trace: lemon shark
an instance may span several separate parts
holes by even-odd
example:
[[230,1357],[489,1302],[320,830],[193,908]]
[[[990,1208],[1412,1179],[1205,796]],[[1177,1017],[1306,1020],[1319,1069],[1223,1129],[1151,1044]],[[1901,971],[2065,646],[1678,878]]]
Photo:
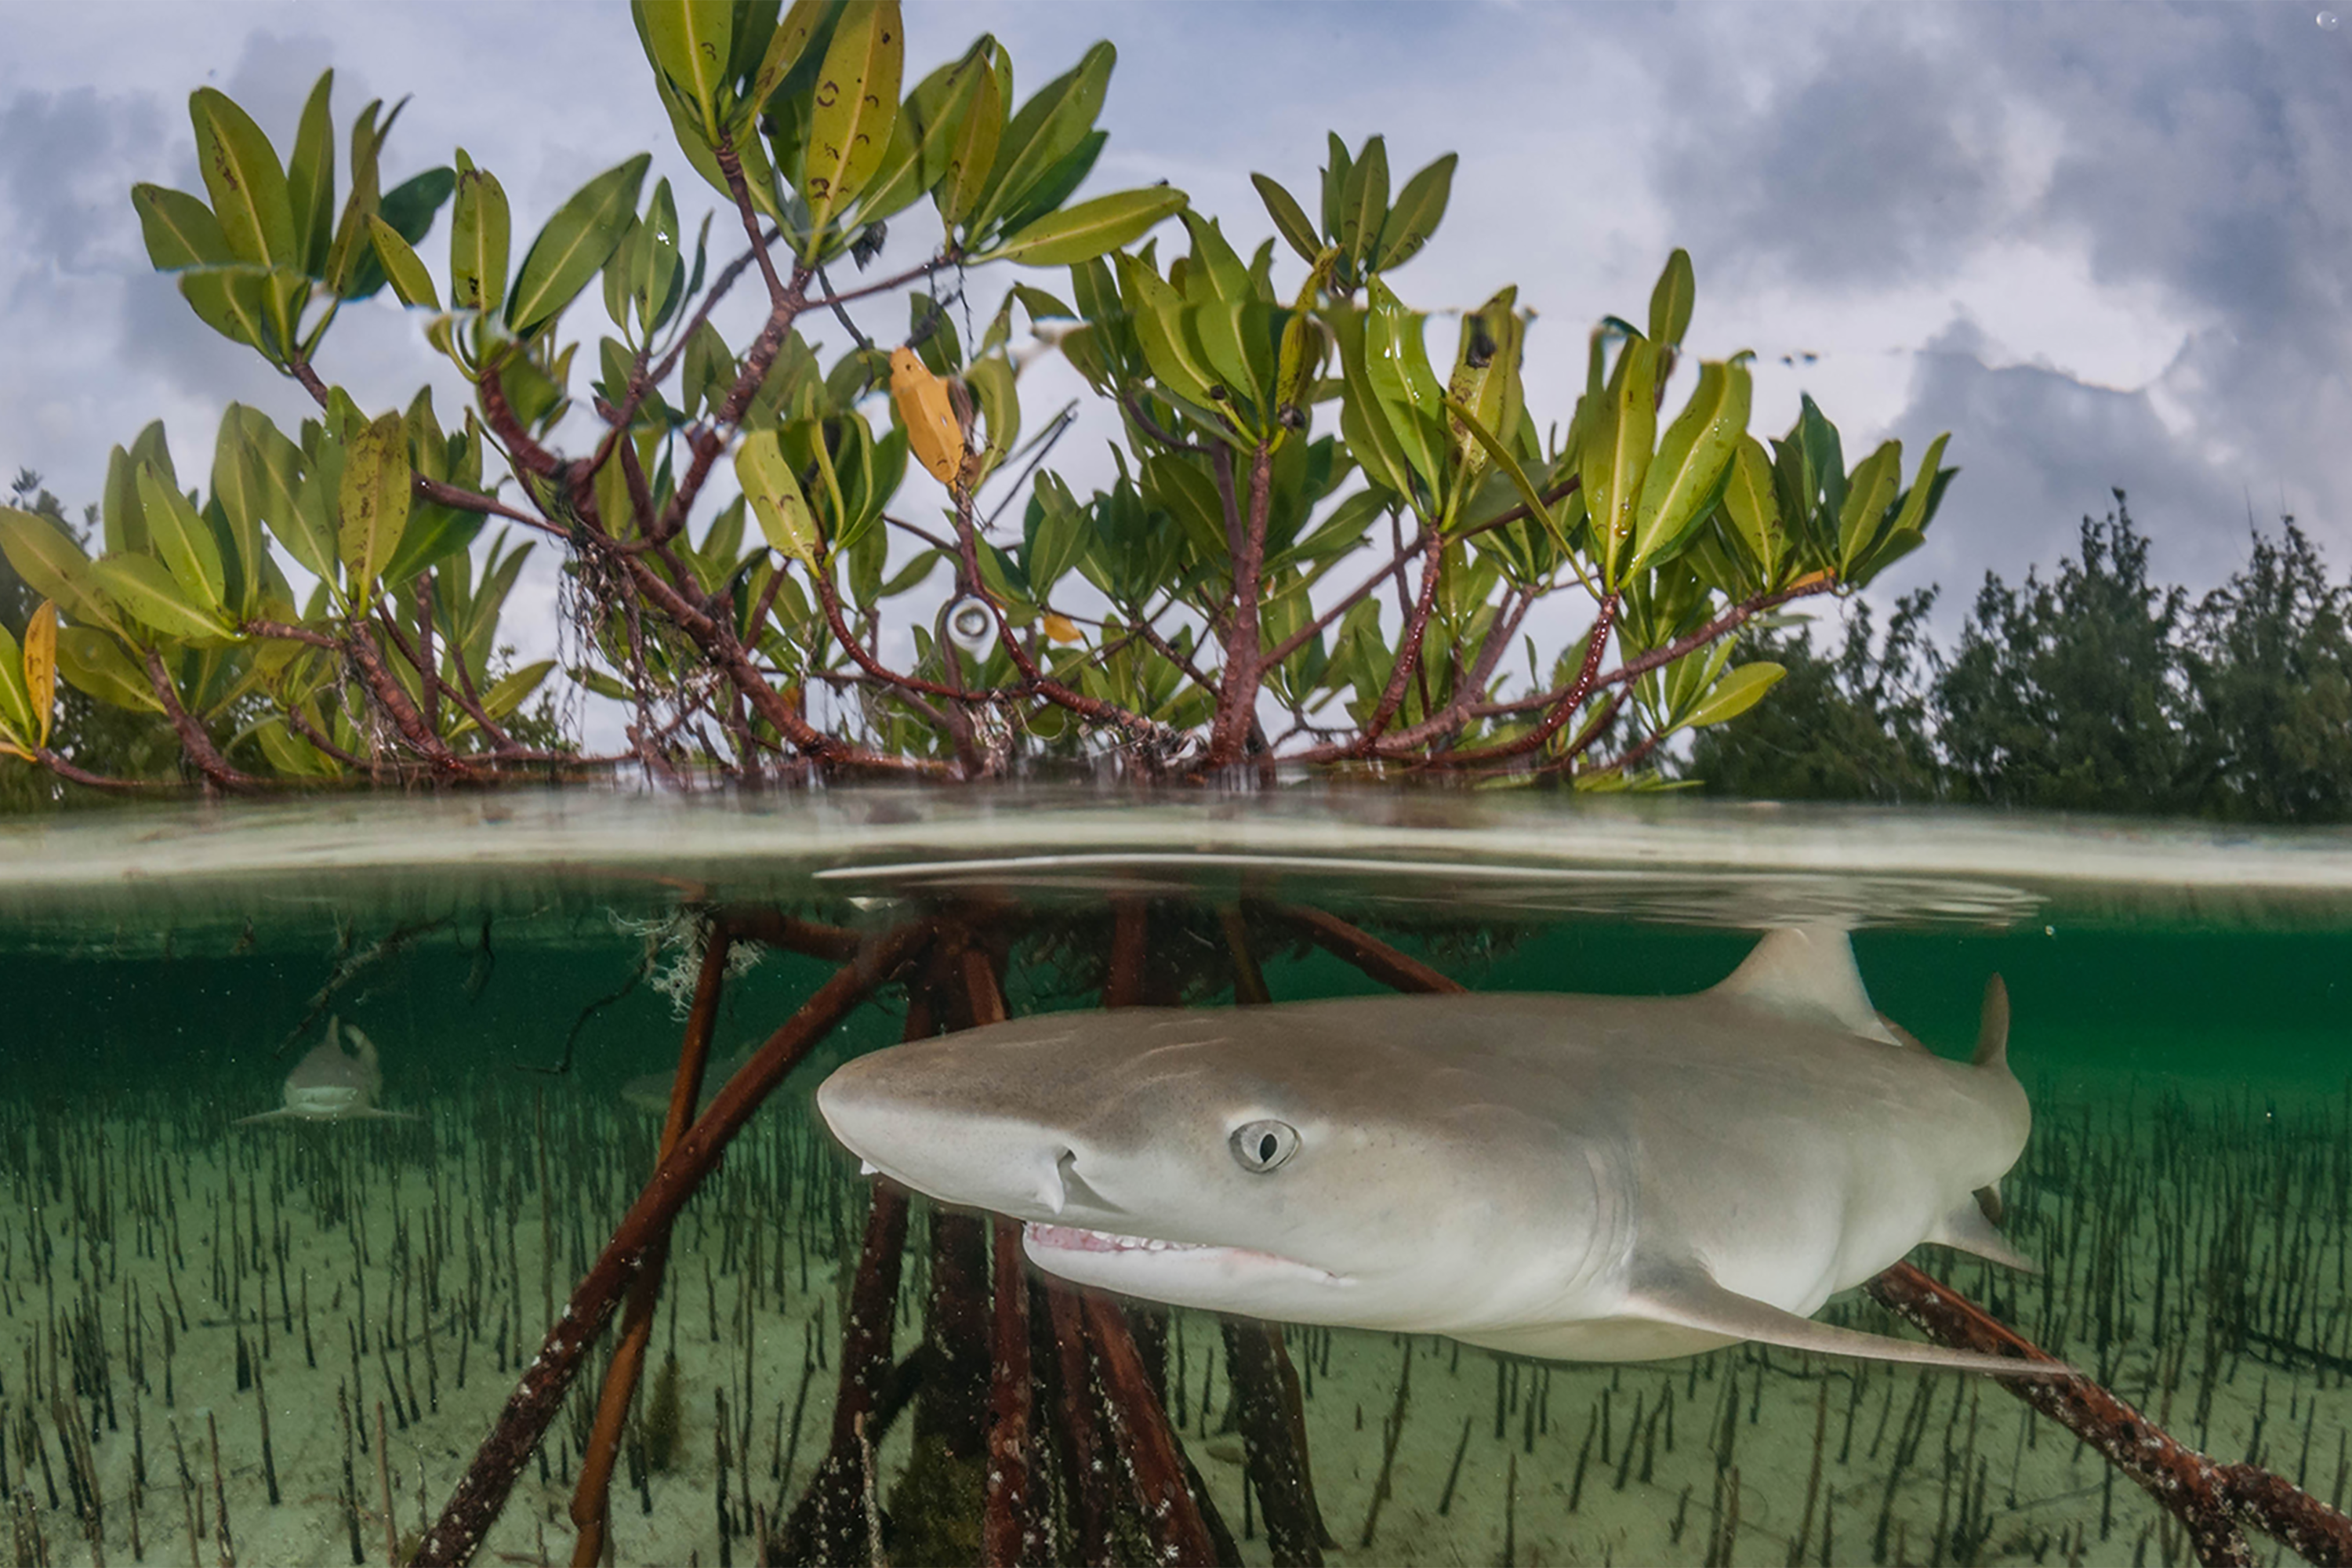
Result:
[[[240,1119],[239,1125],[283,1120],[331,1121],[383,1119],[414,1120],[408,1113],[383,1110],[374,1104],[383,1090],[378,1050],[372,1039],[354,1026],[341,1026],[338,1018],[331,1017],[320,1043],[297,1063],[285,1079],[282,1108]],[[341,1037],[348,1037],[348,1049]]]
[[825,1122],[866,1168],[939,1200],[1024,1220],[1025,1254],[1040,1270],[1076,1283],[1183,1306],[1275,1320],[1440,1335],[1530,1357],[1612,1362],[1677,1357],[1746,1340],[1811,1352],[2028,1376],[2068,1370],[1922,1344],[1811,1321],[1822,1304],[1929,1241],[2028,1269],[1987,1218],[2031,1127],[2027,1097],[2007,1066],[2008,998],[1997,977],[1989,984],[1973,1062],[1945,1061],[1893,1026],[1872,1007],[1843,931],[1811,927],[1769,933],[1727,981],[1696,994],[1670,997],[1469,994],[1356,998],[1219,1010],[1144,1008],[1034,1016],[880,1050],[835,1070],[815,1095]]

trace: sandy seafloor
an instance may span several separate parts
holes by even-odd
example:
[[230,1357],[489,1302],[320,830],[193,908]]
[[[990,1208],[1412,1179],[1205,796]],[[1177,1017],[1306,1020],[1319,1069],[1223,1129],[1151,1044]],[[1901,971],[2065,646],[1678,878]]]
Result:
[[[388,1378],[415,1419],[385,1410],[392,1534],[408,1536],[442,1505],[541,1335],[549,1293],[560,1303],[650,1163],[654,1119],[608,1098],[536,1097],[509,1078],[424,1106],[419,1123],[236,1126],[210,1100],[148,1095],[90,1115],[62,1102],[0,1101],[0,1163],[14,1200],[0,1217],[0,1384],[14,1561],[90,1562],[70,1493],[56,1395],[94,1440],[107,1562],[220,1564],[213,1426],[236,1563],[350,1563],[339,1388],[368,1431],[353,1459],[363,1560],[388,1556],[373,1423]],[[1314,1476],[1338,1563],[1703,1563],[1737,1494],[1729,1562],[1784,1564],[1802,1533],[1807,1562],[2150,1563],[2190,1560],[2154,1505],[2069,1436],[1983,1379],[1735,1350],[1674,1364],[1506,1368],[1500,1438],[1495,1356],[1427,1337],[1412,1342],[1411,1390],[1375,1533],[1362,1544],[1407,1344],[1392,1335],[1291,1331],[1291,1354],[1313,1384],[1307,1409]],[[2348,1112],[2341,1092],[2300,1103],[2174,1088],[2159,1117],[2155,1089],[2093,1107],[2043,1103],[2034,1149],[2010,1184],[2011,1233],[2027,1252],[2096,1251],[2035,1281],[1927,1250],[1919,1260],[2035,1331],[2047,1290],[2076,1302],[2047,1348],[2094,1363],[2099,1279],[2110,1279],[2110,1383],[2220,1458],[2262,1460],[2339,1501],[2352,1398],[2352,1317],[2343,1302],[2339,1139]],[[768,1508],[798,1490],[824,1446],[838,1315],[835,1246],[854,1259],[865,1192],[836,1152],[808,1130],[803,1084],[767,1109],[680,1226],[652,1360],[678,1356],[685,1420],[676,1465],[647,1480],[648,1513],[625,1467],[614,1485],[614,1560],[625,1563],[754,1562],[751,1540],[719,1541],[714,1470],[717,1398],[752,1418],[728,1490]],[[2240,1236],[2249,1278],[2310,1281],[2298,1342],[2329,1360],[2155,1341],[2147,1321],[2208,1322],[2217,1283],[2198,1247]],[[1212,1319],[1180,1312],[1183,1435],[1229,1525],[1243,1531],[1242,1468]],[[568,1561],[567,1485],[580,1427],[564,1416],[513,1497],[480,1562]],[[264,1374],[278,1503],[267,1500],[257,1391],[236,1387],[238,1339]],[[2156,1235],[2168,1224],[2190,1242],[2158,1309]],[[918,1340],[919,1222],[902,1292],[899,1353]],[[795,1448],[789,1429],[809,1343],[822,1336],[829,1369],[811,1375]],[[884,1501],[907,1449],[903,1419],[880,1451]],[[1824,1434],[1815,1518],[1804,1517],[1818,1418]],[[2237,1229],[2198,1215],[2250,1193]],[[2206,1356],[2216,1355],[2210,1408],[2198,1414]],[[1876,1310],[1847,1300],[1849,1321],[1884,1327]],[[194,1487],[184,1495],[173,1443],[176,1430]],[[1245,1560],[1267,1560],[1262,1532],[1243,1543]],[[1889,1487],[1906,1429],[1915,1453]],[[538,1180],[543,1102],[548,1186]],[[2159,1386],[2178,1350],[2177,1390]]]

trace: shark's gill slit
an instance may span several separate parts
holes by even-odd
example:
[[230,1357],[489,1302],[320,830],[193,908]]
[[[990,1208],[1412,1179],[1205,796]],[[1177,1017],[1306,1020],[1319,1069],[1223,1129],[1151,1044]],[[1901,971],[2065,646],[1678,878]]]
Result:
[[1057,1155],[1053,1174],[1045,1184],[1044,1198],[1047,1208],[1057,1216],[1064,1212],[1075,1172],[1076,1152],[1065,1146]]

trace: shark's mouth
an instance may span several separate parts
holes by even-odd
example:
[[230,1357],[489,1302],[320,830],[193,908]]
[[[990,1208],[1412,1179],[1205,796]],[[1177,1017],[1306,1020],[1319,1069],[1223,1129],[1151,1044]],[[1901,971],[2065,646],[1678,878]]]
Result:
[[1137,1251],[1151,1252],[1234,1250],[1205,1244],[1180,1243],[1145,1237],[1117,1234],[1081,1227],[1026,1222],[1025,1237],[1032,1246],[1056,1249],[1109,1253]]
[[1031,1221],[1024,1223],[1024,1239],[1029,1247],[1039,1250],[1103,1254],[1181,1254],[1219,1255],[1240,1261],[1270,1264],[1316,1276],[1330,1283],[1340,1283],[1340,1277],[1296,1259],[1255,1249],[1215,1244],[1187,1243],[1079,1227]]

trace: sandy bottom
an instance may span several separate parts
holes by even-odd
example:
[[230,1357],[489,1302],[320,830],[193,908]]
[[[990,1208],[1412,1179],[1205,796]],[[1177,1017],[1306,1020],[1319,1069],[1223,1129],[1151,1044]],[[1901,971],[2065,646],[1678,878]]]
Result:
[[[534,1094],[508,1080],[457,1096],[416,1123],[239,1126],[201,1098],[155,1096],[95,1112],[0,1101],[0,1165],[15,1200],[0,1221],[0,1435],[16,1562],[331,1564],[382,1562],[443,1505],[559,1304],[651,1163],[653,1120],[616,1101]],[[1690,1362],[1605,1368],[1510,1363],[1445,1341],[1293,1329],[1321,1509],[1340,1563],[2183,1563],[2189,1553],[2152,1502],[1990,1381],[1736,1349]],[[2033,1154],[2010,1184],[2011,1237],[2049,1270],[2025,1280],[1935,1253],[1921,1259],[2222,1459],[2251,1456],[2340,1502],[2352,1399],[2340,1101],[2285,1109],[2153,1095],[2091,1109],[2045,1105]],[[680,1228],[652,1359],[677,1358],[681,1421],[672,1462],[637,1486],[625,1464],[613,1488],[613,1557],[621,1563],[753,1563],[749,1516],[794,1496],[824,1447],[832,1400],[841,1258],[856,1255],[865,1190],[791,1102],[766,1111]],[[1230,1527],[1244,1535],[1242,1458],[1213,1321],[1175,1313],[1169,1352],[1182,1433]],[[482,1562],[568,1562],[568,1500],[593,1378],[558,1422],[488,1542]],[[911,1247],[897,1347],[914,1344],[923,1275]],[[907,1451],[903,1420],[879,1453],[885,1502]],[[97,1489],[95,1541],[76,1495],[83,1449]],[[1832,1308],[1862,1327],[1887,1328],[1877,1310],[1854,1300]],[[724,1488],[718,1474],[721,1400],[731,1433]],[[1244,1558],[1267,1561],[1262,1531],[1250,1531]]]

